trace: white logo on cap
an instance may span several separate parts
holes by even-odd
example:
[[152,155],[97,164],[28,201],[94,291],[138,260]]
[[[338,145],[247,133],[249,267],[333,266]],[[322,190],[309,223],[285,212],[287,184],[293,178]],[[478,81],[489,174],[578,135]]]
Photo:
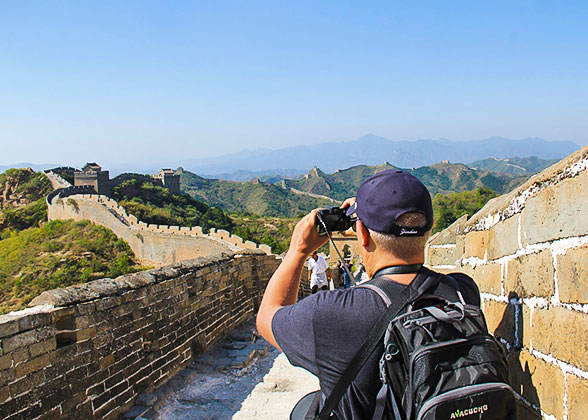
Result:
[[403,228],[401,228],[400,233],[400,235],[409,234],[409,235],[416,234],[419,232],[416,230],[411,230]]

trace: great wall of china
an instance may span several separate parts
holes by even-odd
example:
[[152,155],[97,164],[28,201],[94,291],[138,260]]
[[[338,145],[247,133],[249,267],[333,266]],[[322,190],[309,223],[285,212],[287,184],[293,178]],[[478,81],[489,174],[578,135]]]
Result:
[[[29,309],[0,317],[0,417],[4,419],[116,419],[130,407],[138,394],[157,388],[242,321],[255,313],[265,284],[281,260],[277,257],[256,249],[223,252],[147,271],[46,292],[33,301]],[[480,288],[489,329],[509,345],[510,382],[519,395],[519,419],[582,420],[588,411],[588,217],[588,146],[533,178],[513,192],[493,200],[471,218],[464,217],[431,239],[427,247],[427,264],[440,271],[463,271],[473,276]],[[59,206],[65,209],[69,205],[65,197]]]
[[[120,238],[124,239],[129,245],[137,257],[148,265],[160,266],[202,256],[206,256],[225,251],[234,251],[246,249],[259,249],[271,255],[271,247],[245,240],[222,229],[210,229],[207,235],[203,232],[201,227],[187,227],[147,224],[138,220],[135,216],[130,214],[114,200],[106,196],[88,193],[90,188],[66,186],[57,189],[47,197],[48,213],[48,220],[68,219],[79,220],[90,220],[110,229]],[[65,181],[55,174],[48,173],[48,177],[56,187],[64,185]]]

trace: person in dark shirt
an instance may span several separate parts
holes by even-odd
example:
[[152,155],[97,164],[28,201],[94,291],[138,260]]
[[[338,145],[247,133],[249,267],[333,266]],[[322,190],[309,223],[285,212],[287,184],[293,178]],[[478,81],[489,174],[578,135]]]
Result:
[[[262,336],[284,352],[293,365],[303,367],[319,378],[323,402],[332,390],[342,373],[366,339],[373,325],[386,310],[386,304],[380,295],[372,289],[360,286],[348,289],[320,292],[296,302],[302,268],[308,256],[326,242],[327,238],[318,234],[316,227],[316,209],[305,216],[295,227],[288,252],[269,282],[257,315],[257,327]],[[368,179],[359,188],[355,198],[346,200],[341,207],[347,209],[347,215],[355,215],[357,219],[355,227],[359,253],[369,278],[383,268],[394,266],[409,266],[420,267],[424,262],[424,249],[433,225],[433,213],[430,195],[425,186],[415,177],[402,171],[388,170],[379,173]],[[331,418],[342,420],[372,418],[377,393],[381,385],[378,372],[378,363],[383,351],[383,344],[370,357],[346,391]],[[470,277],[460,273],[453,273],[454,285],[467,303],[480,306],[480,297],[478,288]],[[416,271],[411,273],[386,275],[387,280],[400,292],[417,276]]]

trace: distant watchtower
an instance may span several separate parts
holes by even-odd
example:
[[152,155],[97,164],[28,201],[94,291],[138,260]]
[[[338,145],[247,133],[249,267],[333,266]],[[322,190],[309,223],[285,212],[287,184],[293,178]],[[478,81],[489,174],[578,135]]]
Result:
[[92,186],[97,193],[108,196],[110,193],[110,186],[109,171],[103,171],[100,165],[96,163],[88,163],[82,168],[82,172],[74,172],[74,186]]
[[163,186],[168,189],[171,193],[176,194],[180,194],[180,175],[177,175],[175,171],[171,169],[161,169],[157,174],[153,175],[153,178],[160,180]]

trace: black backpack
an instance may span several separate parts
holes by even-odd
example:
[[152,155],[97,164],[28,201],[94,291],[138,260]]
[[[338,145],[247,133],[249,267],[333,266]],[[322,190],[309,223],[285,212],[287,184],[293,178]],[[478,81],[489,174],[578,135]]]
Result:
[[373,420],[450,420],[457,419],[474,420],[517,420],[516,402],[513,390],[507,383],[508,371],[504,347],[488,332],[484,316],[480,308],[464,302],[453,278],[420,267],[417,276],[401,295],[391,296],[386,292],[387,281],[380,277],[386,274],[406,272],[406,268],[391,267],[378,272],[371,281],[359,287],[368,287],[379,293],[388,305],[388,310],[372,330],[369,336],[334,388],[317,418],[328,419],[344,392],[364,363],[383,338],[384,342],[384,352],[380,360],[380,376],[382,387],[378,395]]

